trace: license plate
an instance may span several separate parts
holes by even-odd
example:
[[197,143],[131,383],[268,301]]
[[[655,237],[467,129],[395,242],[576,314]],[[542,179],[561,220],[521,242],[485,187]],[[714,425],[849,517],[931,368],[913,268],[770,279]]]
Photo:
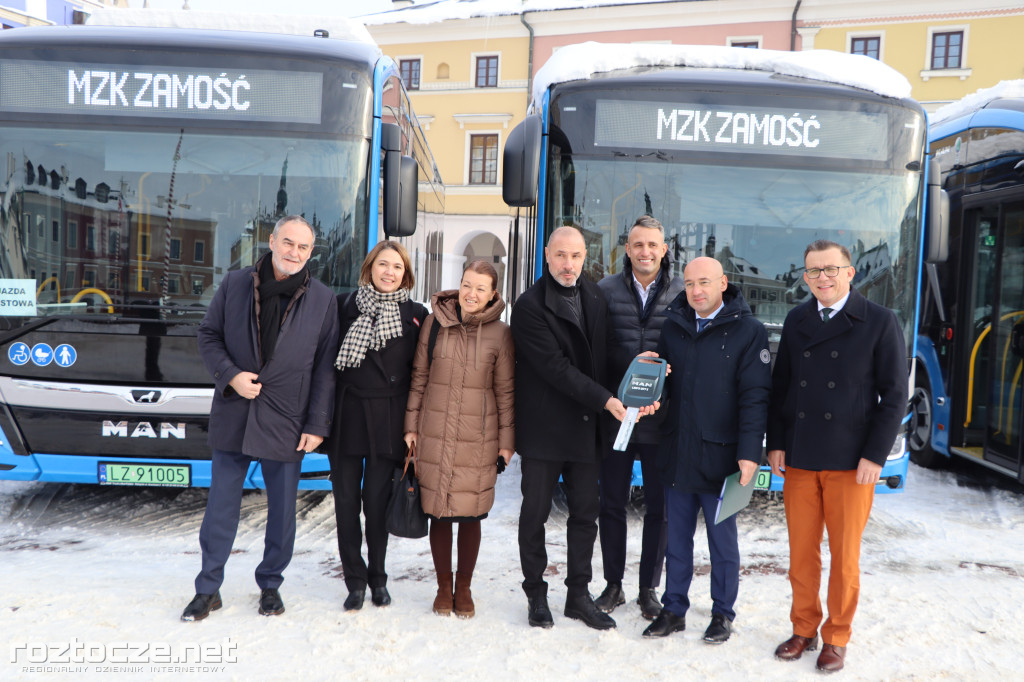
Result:
[[101,485],[187,487],[191,485],[191,467],[187,465],[174,464],[168,465],[127,463],[102,462],[98,463],[98,478]]
[[769,490],[771,483],[772,475],[770,470],[758,470],[755,480],[755,490]]

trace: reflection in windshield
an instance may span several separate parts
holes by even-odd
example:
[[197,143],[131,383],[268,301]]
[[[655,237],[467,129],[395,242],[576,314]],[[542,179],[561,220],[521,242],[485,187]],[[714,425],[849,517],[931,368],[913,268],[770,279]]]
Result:
[[149,316],[144,310],[170,307],[179,314],[189,311],[201,316],[225,272],[252,264],[266,250],[269,234],[278,218],[288,214],[303,214],[316,229],[316,247],[310,262],[313,274],[335,288],[354,287],[365,248],[365,230],[355,230],[354,225],[365,225],[365,142],[197,134],[188,132],[144,133],[17,129],[0,129],[0,157],[4,163],[0,183],[0,274],[2,278],[36,280],[39,315],[113,311],[134,316]]
[[664,223],[675,275],[681,275],[687,261],[702,254],[719,259],[730,282],[739,285],[755,314],[766,324],[781,324],[789,310],[810,295],[802,279],[803,251],[815,239],[829,239],[850,247],[857,273],[853,285],[870,299],[896,311],[909,336],[915,291],[914,283],[918,217],[917,192],[919,175],[676,164],[654,161],[607,160],[554,153],[552,167],[553,225],[573,223],[582,226],[588,243],[588,275],[596,281],[622,270],[626,234],[636,217],[647,212]]

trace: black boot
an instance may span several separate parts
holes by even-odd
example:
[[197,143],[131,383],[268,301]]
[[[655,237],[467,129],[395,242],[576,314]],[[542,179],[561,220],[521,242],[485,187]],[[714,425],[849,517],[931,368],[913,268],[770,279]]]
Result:
[[567,597],[564,613],[566,617],[580,620],[589,627],[600,630],[612,629],[616,627],[616,623],[610,616],[598,609],[589,593],[583,593]]
[[276,588],[266,588],[261,591],[258,614],[268,616],[281,614],[286,610],[279,592]]
[[674,632],[685,630],[685,616],[679,616],[666,609],[662,610],[652,624],[644,630],[643,637],[647,638],[660,637],[666,637]]
[[658,598],[654,588],[647,588],[641,587],[639,591],[637,602],[640,606],[643,617],[648,620],[653,621],[662,610],[662,605]]
[[549,628],[553,627],[553,618],[549,608],[546,593],[541,593],[528,597],[528,620],[530,625],[534,627]]
[[365,598],[365,588],[360,588],[355,590],[350,591],[344,602],[343,610],[348,611],[360,610],[363,606]]
[[209,615],[211,611],[220,609],[223,605],[220,597],[219,591],[213,594],[196,594],[182,614],[181,620],[188,622],[198,621],[204,619]]
[[598,609],[605,613],[611,613],[617,606],[625,603],[625,599],[622,587],[621,582],[609,582],[604,590],[594,602]]

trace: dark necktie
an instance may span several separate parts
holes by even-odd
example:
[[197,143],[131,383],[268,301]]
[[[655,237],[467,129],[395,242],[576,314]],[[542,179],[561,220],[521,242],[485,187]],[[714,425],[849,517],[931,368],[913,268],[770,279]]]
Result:
[[833,309],[826,307],[821,309],[823,323],[827,323],[830,319],[831,314]]
[[698,333],[702,332],[711,321],[710,319],[706,319],[698,317],[696,321]]

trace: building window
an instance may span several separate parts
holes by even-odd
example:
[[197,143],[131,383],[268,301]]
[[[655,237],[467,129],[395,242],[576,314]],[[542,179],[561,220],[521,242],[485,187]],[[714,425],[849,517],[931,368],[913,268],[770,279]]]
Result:
[[143,271],[139,279],[139,290],[147,292],[150,290],[151,282],[151,276],[149,271]]
[[204,289],[204,282],[202,278],[192,278],[192,294],[196,296],[202,296]]
[[117,256],[120,250],[120,238],[119,231],[115,229],[111,229],[108,233],[108,254]]
[[169,257],[174,260],[181,260],[181,253],[182,243],[180,238],[171,238],[169,244],[170,252]]
[[77,248],[78,225],[76,220],[68,220],[67,227],[67,233],[66,246],[72,249]]
[[880,58],[880,37],[859,37],[857,38],[851,38],[851,45],[850,50],[851,54],[867,56],[876,60]]
[[492,185],[497,184],[498,146],[498,137],[495,133],[488,135],[472,135],[470,146],[470,163],[469,184],[487,184]]
[[83,282],[83,287],[90,288],[95,287],[96,283],[96,270],[87,269],[84,271]]
[[167,294],[178,294],[180,289],[180,280],[178,276],[172,276],[168,277],[167,284]]
[[94,225],[91,224],[86,226],[86,236],[85,249],[88,251],[96,251],[96,231]]
[[756,49],[760,47],[758,41],[735,41],[731,43],[731,47],[740,48],[745,48]]
[[59,242],[60,228],[60,224],[58,220],[53,220],[51,224],[51,237],[53,242]]
[[203,264],[205,260],[205,242],[201,240],[197,240],[194,244],[194,263]]
[[399,60],[401,78],[407,90],[418,90],[420,85],[421,59]]
[[475,83],[476,87],[497,87],[498,71],[498,56],[484,56],[476,58],[476,78]]
[[[149,255],[149,234],[140,234],[139,239],[139,257],[148,259]],[[148,290],[148,284],[145,289]]]
[[107,285],[108,289],[116,291],[120,290],[120,274],[116,272],[110,272],[108,275],[108,281]]
[[963,31],[939,33],[932,33],[931,64],[931,70],[950,69],[957,69],[961,68],[962,59]]
[[70,266],[65,270],[64,287],[67,291],[68,290],[76,288],[75,286],[76,274],[76,270],[74,266]]
[[41,214],[37,214],[36,219],[37,235],[40,239],[44,238],[45,230],[45,216]]

